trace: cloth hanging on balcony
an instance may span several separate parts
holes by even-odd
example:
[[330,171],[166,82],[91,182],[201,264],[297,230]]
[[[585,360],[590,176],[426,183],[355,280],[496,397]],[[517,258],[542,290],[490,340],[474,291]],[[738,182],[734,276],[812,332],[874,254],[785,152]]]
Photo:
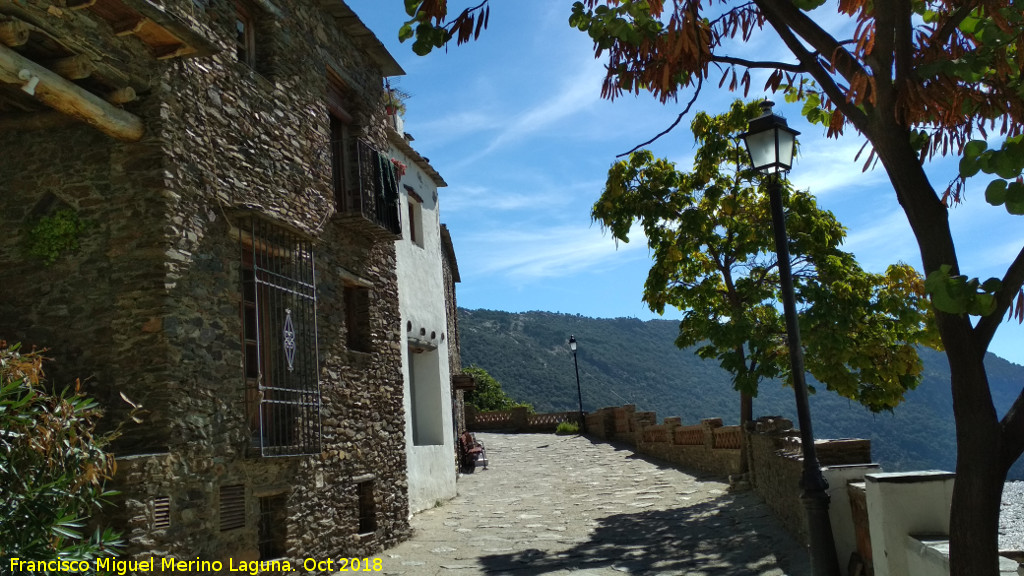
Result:
[[390,205],[398,196],[398,183],[394,169],[395,168],[389,157],[377,151],[376,156],[378,180],[377,191],[378,199],[382,200],[384,205]]

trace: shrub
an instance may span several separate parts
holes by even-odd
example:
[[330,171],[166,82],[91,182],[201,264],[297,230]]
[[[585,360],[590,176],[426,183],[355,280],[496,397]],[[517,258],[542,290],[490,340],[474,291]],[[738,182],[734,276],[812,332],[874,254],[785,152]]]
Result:
[[577,423],[564,421],[558,424],[558,426],[555,432],[558,435],[576,435],[580,433],[580,428]]
[[74,388],[52,393],[43,388],[43,357],[39,352],[21,353],[17,345],[9,347],[0,340],[0,485],[3,489],[0,499],[0,558],[18,557],[27,560],[87,560],[118,554],[122,543],[115,531],[98,529],[89,536],[84,530],[87,520],[114,492],[104,490],[105,481],[111,478],[115,469],[114,457],[103,450],[116,433],[97,435],[96,426],[102,413],[95,401],[82,394],[76,381]]
[[76,212],[70,209],[62,209],[51,215],[41,217],[31,223],[25,238],[25,249],[28,257],[41,261],[45,266],[53,265],[62,254],[76,252],[79,248],[79,239],[85,227],[78,217]]
[[465,393],[465,402],[480,411],[502,411],[525,406],[530,413],[534,412],[532,405],[518,402],[506,394],[499,382],[484,369],[474,365],[465,369],[464,373],[471,374],[476,379],[476,389]]

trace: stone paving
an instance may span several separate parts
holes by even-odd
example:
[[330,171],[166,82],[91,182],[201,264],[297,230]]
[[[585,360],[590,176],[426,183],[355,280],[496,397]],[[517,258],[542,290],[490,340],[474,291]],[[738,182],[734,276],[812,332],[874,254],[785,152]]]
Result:
[[718,479],[695,476],[677,468],[633,453],[625,448],[580,437],[545,434],[478,434],[477,438],[486,445],[490,466],[459,478],[457,497],[412,517],[413,538],[380,554],[385,574],[425,576],[530,575],[620,576],[625,575],[772,575],[809,576],[808,553],[785,532],[757,496],[750,492],[730,493],[727,485]]

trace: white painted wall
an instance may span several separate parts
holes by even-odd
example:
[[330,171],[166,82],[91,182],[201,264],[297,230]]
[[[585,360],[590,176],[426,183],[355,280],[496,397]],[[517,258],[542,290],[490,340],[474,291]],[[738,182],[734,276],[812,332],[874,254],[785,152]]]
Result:
[[[421,511],[456,496],[455,439],[450,388],[447,323],[443,277],[440,225],[436,185],[416,162],[392,145],[391,156],[407,165],[406,173],[399,182],[403,235],[396,243],[397,270],[402,329],[407,344],[403,348],[404,397],[410,513]],[[405,186],[411,187],[422,199],[422,226],[417,229],[422,236],[422,247],[412,242],[409,233],[409,195]],[[414,434],[414,416],[421,433]],[[415,353],[412,349],[427,347],[425,351]]]
[[949,530],[949,516],[955,475],[951,472],[932,471],[866,474],[866,493],[875,576],[908,576],[914,570],[928,570],[922,563],[927,561],[923,554],[913,553],[915,549],[909,536],[936,535],[947,535]]
[[830,520],[835,541],[841,576],[848,576],[849,560],[852,554],[856,549],[856,537],[851,505],[848,490],[848,483],[863,480],[866,473],[880,472],[879,464],[859,464],[839,466],[823,467],[822,472],[829,486],[828,493],[830,497]]

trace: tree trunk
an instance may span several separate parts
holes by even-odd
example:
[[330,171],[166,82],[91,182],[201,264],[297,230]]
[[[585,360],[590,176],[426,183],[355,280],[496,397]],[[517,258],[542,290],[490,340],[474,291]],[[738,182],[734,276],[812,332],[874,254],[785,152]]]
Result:
[[973,333],[962,330],[950,331],[948,323],[940,321],[944,325],[943,335],[950,367],[957,441],[957,465],[950,519],[950,576],[998,576],[998,542],[1000,503],[1007,470],[1002,461],[1001,430],[993,405],[983,361],[984,353],[975,351]]
[[[951,385],[957,440],[957,465],[950,519],[950,576],[998,576],[998,525],[1001,494],[1008,466],[1003,461],[1000,423],[995,410],[983,361],[987,346],[978,340],[969,317],[936,312],[936,320],[951,372]],[[925,276],[945,264],[952,265],[954,275],[960,271],[948,219],[948,209],[941,203],[909,143],[909,131],[884,119],[866,130],[892,183],[919,245]]]
[[[740,414],[740,426],[745,431],[748,423],[752,421],[752,396],[741,391]],[[746,474],[749,470],[747,443],[745,439],[746,435],[744,431],[743,436],[744,440],[741,444],[740,465],[739,474]]]

